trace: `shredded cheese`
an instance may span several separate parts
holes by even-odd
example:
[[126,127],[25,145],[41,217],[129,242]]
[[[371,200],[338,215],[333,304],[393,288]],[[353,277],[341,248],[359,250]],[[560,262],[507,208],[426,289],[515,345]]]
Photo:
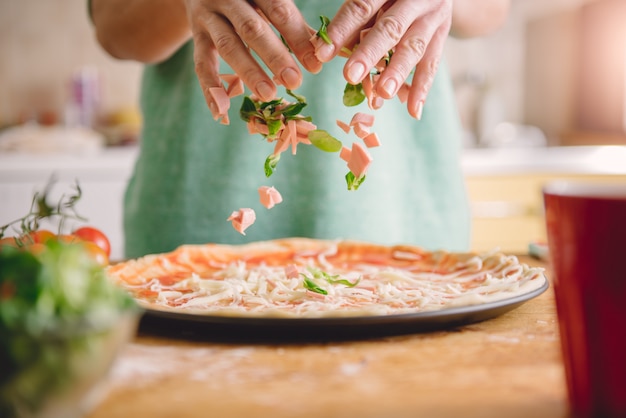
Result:
[[[393,256],[400,260],[407,260],[406,267],[387,266],[363,262],[334,264],[328,259],[337,253],[337,248],[332,246],[324,251],[299,253],[292,260],[301,275],[287,274],[285,266],[276,266],[239,260],[228,263],[212,263],[208,272],[194,272],[180,281],[162,281],[157,277],[144,277],[142,282],[120,283],[136,296],[145,291],[157,295],[147,304],[151,308],[216,315],[239,315],[317,317],[360,315],[385,315],[428,311],[500,300],[533,290],[544,284],[543,270],[520,264],[516,257],[495,253],[472,257],[440,271],[425,271],[410,264],[416,257],[412,253],[398,252]],[[305,284],[305,277],[317,286],[313,288]]]

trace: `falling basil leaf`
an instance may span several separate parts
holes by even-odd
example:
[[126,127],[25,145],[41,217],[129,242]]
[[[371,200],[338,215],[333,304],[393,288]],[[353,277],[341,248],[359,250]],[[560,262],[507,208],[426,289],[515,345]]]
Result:
[[280,159],[280,154],[272,154],[267,157],[267,158],[264,165],[264,170],[266,177],[270,177],[273,174]]
[[357,179],[354,175],[350,170],[345,176],[347,184],[348,190],[358,190],[359,186],[363,183],[366,177],[367,176],[363,175]]
[[300,103],[306,103],[306,99],[305,96],[298,94],[289,89],[286,89],[287,94],[294,98]]
[[358,105],[365,100],[366,96],[363,90],[362,84],[353,85],[347,82],[343,94],[343,105],[350,107]]
[[332,136],[325,130],[312,130],[308,132],[308,138],[314,146],[323,151],[328,152],[336,152],[340,151],[342,147],[342,143],[338,140]]
[[281,112],[285,117],[286,121],[292,119],[299,114],[302,110],[307,104],[303,102],[298,102],[292,104],[288,106]]
[[300,273],[303,278],[303,284],[306,289],[319,294],[327,295],[328,293],[326,290],[320,287],[312,280],[304,274]]
[[283,122],[281,120],[275,119],[273,120],[269,120],[265,123],[267,123],[268,131],[269,132],[267,136],[271,138],[274,138],[275,136],[283,126]]
[[240,116],[245,122],[249,122],[252,116],[254,116],[257,112],[257,108],[253,100],[249,96],[245,96],[242,103],[240,110]]
[[326,44],[332,44],[332,42],[328,35],[327,30],[327,28],[330,23],[330,19],[327,17],[322,15],[320,18],[321,22],[321,26],[316,35],[322,39]]

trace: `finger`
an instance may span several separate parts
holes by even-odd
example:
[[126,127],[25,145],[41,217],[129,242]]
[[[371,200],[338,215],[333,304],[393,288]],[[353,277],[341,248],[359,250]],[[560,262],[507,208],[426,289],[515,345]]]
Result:
[[226,12],[226,17],[231,23],[243,42],[251,49],[255,51],[258,56],[267,66],[274,75],[276,81],[290,89],[294,89],[300,86],[302,79],[302,75],[298,66],[289,51],[285,46],[280,38],[272,29],[264,17],[258,13],[251,7],[233,9]]
[[322,44],[320,48],[316,51],[317,57],[323,62],[328,62],[339,52],[340,48],[350,43],[375,15],[387,0],[347,0],[342,5],[336,14],[332,19],[327,29],[328,36],[332,40],[332,44]]
[[222,82],[219,78],[219,57],[216,49],[210,37],[204,33],[199,33],[194,36],[194,58],[195,70],[207,104],[214,117],[219,113],[217,105],[214,101],[210,92],[210,88],[222,86]]
[[[436,13],[430,13],[413,22],[396,46],[389,63],[381,74],[374,88],[377,94],[384,98],[389,99],[395,96],[398,89],[410,75],[417,65],[422,59],[431,42],[432,37],[441,25],[445,23],[445,17]],[[395,18],[390,12],[389,19]],[[444,18],[444,23],[440,20]]]
[[[211,14],[201,21],[202,29],[210,35],[212,42],[220,56],[228,63],[235,73],[239,75],[244,83],[251,89],[254,94],[263,100],[267,101],[275,98],[276,92],[276,88],[272,80],[265,72],[250,53],[248,48],[244,43],[231,24],[222,16],[215,14]],[[198,36],[194,35],[197,43]]]
[[258,0],[256,3],[266,17],[282,36],[289,47],[294,54],[306,69],[311,72],[316,73],[321,70],[322,64],[315,56],[315,51],[310,39],[315,32],[306,22],[299,10],[292,1],[266,0]]
[[437,31],[432,38],[424,54],[422,59],[417,66],[412,81],[407,103],[407,107],[409,114],[417,119],[421,119],[424,104],[436,76],[445,41],[449,31],[449,24],[443,24]]

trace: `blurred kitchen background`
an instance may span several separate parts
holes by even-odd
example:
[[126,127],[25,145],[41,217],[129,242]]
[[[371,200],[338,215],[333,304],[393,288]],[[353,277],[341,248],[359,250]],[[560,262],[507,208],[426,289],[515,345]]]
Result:
[[[463,165],[472,202],[474,250],[500,249],[512,252],[526,253],[531,244],[545,241],[540,187],[548,181],[563,178],[579,178],[590,181],[626,181],[626,0],[513,0],[509,20],[497,33],[485,38],[466,40],[449,39],[445,53],[452,73],[465,132]],[[137,108],[141,64],[117,61],[107,56],[96,43],[83,0],[0,0],[0,226],[27,212],[33,191],[41,189],[53,172],[57,176],[60,194],[77,178],[85,192],[80,212],[110,236],[113,246],[112,260],[123,258],[121,201],[125,183],[131,174],[142,122]]]

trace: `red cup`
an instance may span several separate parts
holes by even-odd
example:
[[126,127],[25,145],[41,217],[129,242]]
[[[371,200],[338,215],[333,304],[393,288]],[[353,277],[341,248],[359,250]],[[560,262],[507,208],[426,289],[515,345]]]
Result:
[[548,240],[551,260],[562,349],[571,412],[578,417],[626,417],[626,183],[617,184],[561,183],[548,184],[543,190]]

